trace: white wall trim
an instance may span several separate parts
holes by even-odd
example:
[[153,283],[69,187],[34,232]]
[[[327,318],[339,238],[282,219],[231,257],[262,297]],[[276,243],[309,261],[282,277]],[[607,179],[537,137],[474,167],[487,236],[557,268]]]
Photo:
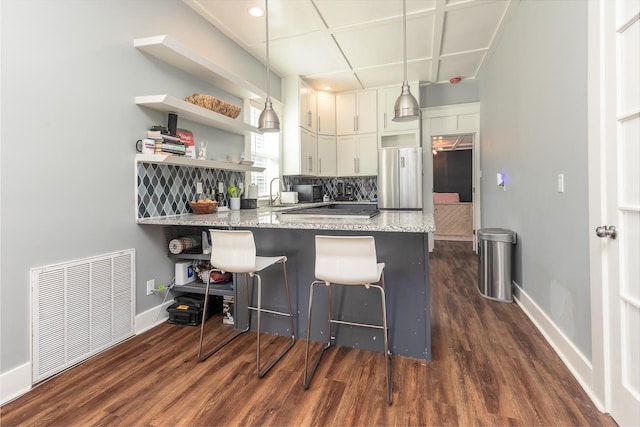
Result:
[[514,299],[520,307],[542,334],[567,367],[596,406],[599,411],[605,412],[603,403],[597,396],[592,387],[593,370],[591,363],[553,321],[518,284],[514,280],[513,284],[519,291],[514,294]]
[[142,313],[136,315],[134,323],[134,331],[136,335],[144,332],[164,322],[168,319],[169,315],[165,309],[175,302],[171,299]]
[[31,390],[32,374],[31,362],[28,362],[0,375],[0,406],[26,393]]

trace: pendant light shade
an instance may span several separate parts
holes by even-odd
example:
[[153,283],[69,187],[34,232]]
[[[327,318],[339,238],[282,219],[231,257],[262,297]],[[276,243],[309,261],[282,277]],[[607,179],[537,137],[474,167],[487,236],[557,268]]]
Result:
[[411,94],[407,76],[407,64],[406,41],[406,0],[403,0],[403,39],[404,61],[404,79],[400,95],[395,103],[394,110],[394,116],[393,121],[402,122],[415,120],[419,118],[420,112],[419,105],[415,97]]
[[279,119],[276,113],[273,109],[270,94],[270,79],[269,56],[269,35],[268,0],[265,0],[266,37],[266,59],[267,81],[267,96],[265,102],[265,107],[260,116],[258,122],[258,131],[266,133],[273,132],[280,132],[280,124]]

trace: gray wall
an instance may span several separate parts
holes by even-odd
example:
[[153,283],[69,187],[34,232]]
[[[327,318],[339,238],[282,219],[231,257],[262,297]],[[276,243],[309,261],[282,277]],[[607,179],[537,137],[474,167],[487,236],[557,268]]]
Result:
[[[498,47],[479,77],[481,106],[482,227],[504,227],[516,231],[519,236],[515,258],[515,280],[580,350],[587,358],[591,358],[590,297],[588,244],[587,131],[587,2],[580,0],[539,0],[521,2],[499,43]],[[496,186],[496,172],[506,173],[506,192]],[[565,177],[565,193],[556,192],[557,175],[561,172]]]
[[420,87],[420,103],[421,108],[433,107],[473,102],[480,101],[479,92],[479,82],[475,79],[463,79],[460,83],[456,84],[447,83],[429,84]]
[[[172,263],[167,260],[161,229],[135,225],[134,200],[134,144],[152,124],[167,124],[167,115],[136,107],[134,96],[166,93],[181,97],[196,92],[210,93],[233,102],[238,100],[133,48],[134,38],[165,34],[204,50],[220,65],[231,68],[258,86],[265,88],[265,67],[220,33],[181,1],[127,0],[1,0],[1,104],[1,226],[0,345],[1,374],[30,360],[30,296],[28,272],[30,268],[131,248],[136,250],[136,312],[141,313],[161,303],[161,296],[146,296],[145,281],[152,278],[158,283],[168,283],[173,276]],[[209,157],[224,157],[228,152],[242,150],[243,138],[180,120],[178,125],[192,130],[196,139],[209,139]],[[274,94],[281,93],[278,80],[272,88]]]

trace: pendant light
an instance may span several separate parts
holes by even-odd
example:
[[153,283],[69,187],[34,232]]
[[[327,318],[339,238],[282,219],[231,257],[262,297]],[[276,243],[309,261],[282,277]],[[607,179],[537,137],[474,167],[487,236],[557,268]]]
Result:
[[418,103],[414,96],[410,92],[407,76],[407,61],[406,38],[406,0],[403,0],[403,37],[404,59],[404,79],[401,91],[401,94],[395,102],[393,121],[402,122],[415,120],[419,118],[420,111]]
[[270,79],[269,56],[269,35],[268,4],[268,0],[265,0],[266,35],[266,59],[267,81],[267,96],[265,102],[265,107],[260,116],[258,122],[258,131],[265,133],[274,132],[280,132],[280,124],[279,119],[276,113],[273,109],[270,94]]

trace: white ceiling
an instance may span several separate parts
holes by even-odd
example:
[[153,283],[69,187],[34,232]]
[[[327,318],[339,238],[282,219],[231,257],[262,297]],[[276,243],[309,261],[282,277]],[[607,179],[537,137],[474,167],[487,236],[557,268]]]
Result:
[[[325,90],[326,85],[336,92],[401,84],[404,78],[403,55],[402,0],[269,0],[269,40],[271,69],[281,77],[299,75],[318,90]],[[408,80],[429,83],[447,82],[451,77],[475,78],[494,45],[507,18],[519,0],[407,0],[407,38]],[[248,14],[249,7],[258,6],[264,8],[264,0],[184,0],[189,6],[260,61],[265,62],[265,17],[253,17]]]

